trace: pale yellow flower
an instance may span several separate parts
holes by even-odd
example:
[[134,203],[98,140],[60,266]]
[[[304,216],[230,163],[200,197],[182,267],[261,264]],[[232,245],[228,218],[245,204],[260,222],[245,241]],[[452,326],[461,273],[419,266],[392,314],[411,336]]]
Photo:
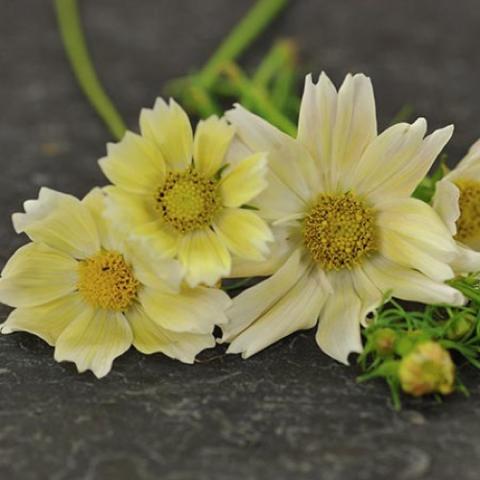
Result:
[[239,106],[227,114],[245,148],[252,152],[267,151],[269,155],[269,187],[253,202],[263,217],[275,225],[278,245],[275,255],[265,266],[243,265],[243,274],[274,274],[270,278],[240,294],[227,312],[230,321],[224,328],[223,342],[231,342],[228,351],[248,357],[295,331],[314,327],[319,319],[316,341],[324,352],[346,364],[349,353],[362,351],[360,324],[367,324],[367,315],[379,305],[387,292],[400,299],[430,303],[464,303],[463,295],[443,282],[455,275],[449,264],[461,255],[448,229],[431,206],[410,196],[452,134],[453,126],[443,128],[424,138],[428,126],[422,117],[412,124],[403,123],[392,126],[378,136],[373,90],[370,80],[363,75],[347,76],[338,92],[326,75],[322,74],[316,85],[308,75],[302,101],[297,139],[287,136],[268,123]]
[[72,196],[43,188],[38,199],[25,202],[25,213],[14,214],[13,221],[17,233],[25,232],[33,241],[18,250],[4,267],[0,281],[0,301],[15,308],[1,327],[1,332],[27,331],[40,337],[55,348],[55,360],[75,362],[80,373],[90,369],[99,379],[110,371],[114,359],[133,346],[144,354],[159,352],[187,363],[192,363],[199,352],[216,344],[212,332],[215,325],[227,321],[224,312],[230,301],[227,295],[220,290],[204,287],[192,289],[181,284],[182,270],[177,261],[164,258],[126,240],[124,234],[111,227],[104,219],[104,193],[96,188],[81,201]]
[[114,186],[107,188],[110,200],[107,214],[111,220],[127,229],[134,236],[141,239],[153,249],[179,259],[185,270],[185,280],[193,287],[199,284],[213,285],[222,277],[228,276],[231,271],[232,255],[252,261],[264,260],[269,250],[266,243],[274,239],[266,223],[248,205],[266,186],[267,159],[263,152],[243,156],[229,150],[236,130],[223,119],[213,116],[199,123],[194,136],[187,114],[172,100],[168,106],[162,99],[157,99],[154,108],[143,110],[140,117],[141,136],[129,132],[119,144],[108,144],[108,155],[99,161],[101,168]]
[[456,271],[462,272],[469,271],[468,266],[471,261],[469,257],[476,256],[469,249],[480,251],[480,139],[472,146],[467,154],[455,168],[442,178],[436,185],[435,194],[433,198],[433,206],[443,219],[464,253],[465,260],[453,266]]

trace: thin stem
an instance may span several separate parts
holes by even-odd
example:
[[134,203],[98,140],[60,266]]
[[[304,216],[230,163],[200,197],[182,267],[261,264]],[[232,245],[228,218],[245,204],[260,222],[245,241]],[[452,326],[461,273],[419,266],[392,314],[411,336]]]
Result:
[[295,137],[297,130],[294,123],[274,106],[263,89],[255,86],[237,65],[233,64],[229,64],[224,69],[225,74],[229,77],[233,84],[237,86],[242,95],[251,101],[255,108],[264,118],[272,123],[291,136]]
[[122,138],[126,130],[126,127],[120,115],[112,103],[102,86],[99,80],[88,52],[83,31],[81,25],[77,0],[54,0],[55,7],[60,31],[66,54],[69,60],[75,76],[83,92],[97,113],[103,121],[113,136],[118,140]]
[[256,38],[272,20],[287,4],[289,0],[258,0],[254,6],[226,38],[201,71],[198,78],[202,85],[207,89],[211,88],[214,83],[219,72],[225,64],[234,61]]

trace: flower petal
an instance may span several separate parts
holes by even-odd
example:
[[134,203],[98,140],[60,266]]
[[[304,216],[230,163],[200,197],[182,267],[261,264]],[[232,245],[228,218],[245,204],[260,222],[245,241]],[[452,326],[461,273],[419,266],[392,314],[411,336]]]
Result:
[[128,350],[132,344],[133,338],[130,326],[122,313],[98,309],[93,311],[89,310],[85,311],[71,323],[57,339],[55,351],[55,360],[59,362],[70,361],[76,364],[79,373],[91,370],[97,378],[101,378],[108,374],[112,367],[113,360]]
[[75,197],[42,187],[37,200],[29,200],[24,203],[25,213],[15,213],[12,218],[16,233],[25,232],[34,242],[42,242],[67,254],[78,259],[84,259],[96,253],[100,248],[100,240],[95,223],[88,209]]
[[318,317],[327,296],[326,292],[322,290],[315,275],[312,274],[312,268],[303,274],[285,294],[267,311],[262,314],[255,322],[233,339],[226,353],[241,353],[243,358],[248,358],[266,347],[298,330],[312,328],[317,322]]
[[0,302],[15,307],[30,307],[46,303],[72,293],[76,288],[78,262],[65,254],[42,244],[30,243],[17,250],[4,267],[0,281]]
[[323,352],[342,363],[348,365],[348,357],[351,352],[359,353],[363,350],[361,341],[360,326],[362,320],[362,303],[353,287],[352,280],[349,272],[339,272],[335,275],[329,275],[329,279],[332,284],[334,292],[327,300],[321,313],[316,338],[317,343]]
[[127,132],[121,141],[117,143],[109,143],[107,146],[107,156],[99,160],[100,167],[107,178],[114,184],[129,192],[140,194],[153,194],[164,181],[166,172],[166,166],[161,152],[152,141],[131,132]]
[[332,141],[332,133],[335,125],[335,121],[337,106],[337,92],[334,86],[326,74],[322,72],[317,84],[313,84],[311,75],[307,75],[300,110],[297,140],[301,143],[306,146],[312,157],[317,164],[317,168],[322,178],[322,183],[325,190],[330,190],[332,187],[329,173],[332,167],[331,163]]
[[196,355],[206,348],[210,348],[215,346],[215,340],[212,334],[195,334],[184,332],[179,333],[162,328],[158,323],[153,321],[146,313],[141,306],[137,305],[129,310],[126,315],[133,332],[133,344],[136,349],[145,354],[149,354],[160,352],[172,358],[190,364],[194,363]]
[[209,286],[215,285],[218,280],[230,273],[231,265],[231,257],[224,243],[217,234],[208,228],[199,230],[195,230],[182,237],[179,244],[178,256],[185,269],[185,279],[191,288],[201,284],[205,284]]
[[387,202],[383,204],[377,218],[377,223],[379,227],[379,250],[387,258],[401,265],[419,270],[431,278],[442,281],[454,277],[453,271],[448,264],[457,254],[456,245],[447,228],[435,211],[427,204],[419,200],[411,198]]
[[215,325],[225,323],[227,320],[224,312],[231,302],[228,296],[222,291],[214,288],[198,287],[194,289],[184,288],[178,293],[173,294],[160,290],[145,288],[139,292],[139,300],[145,311],[152,320],[163,328],[175,332],[186,332],[200,334],[211,334]]
[[267,157],[262,153],[256,153],[240,162],[223,177],[220,182],[220,190],[223,204],[228,207],[239,207],[247,203],[253,199],[267,187],[266,172],[267,174]]
[[227,123],[224,118],[219,118],[214,115],[205,120],[200,121],[197,126],[194,139],[194,162],[197,170],[206,177],[212,177],[218,172],[225,158],[226,153],[230,145],[236,130]]
[[442,219],[452,235],[456,235],[457,231],[456,222],[460,215],[460,209],[459,204],[460,192],[457,186],[453,183],[447,180],[441,180],[435,184],[435,193],[432,202],[433,207]]
[[296,203],[302,205],[311,199],[319,189],[320,175],[307,149],[299,142],[277,129],[261,118],[251,113],[237,104],[235,109],[228,111],[226,116],[236,128],[238,137],[249,149],[255,152],[267,152],[269,169],[272,176],[276,177],[279,196],[288,195],[297,197]]
[[257,214],[250,210],[242,209],[223,209],[216,218],[214,226],[215,230],[230,251],[240,257],[252,260],[260,261],[265,259],[269,252],[269,248],[267,243],[273,241],[273,236],[266,222],[260,218]]
[[155,143],[161,151],[169,169],[180,171],[187,169],[191,165],[193,142],[193,134],[189,118],[183,109],[171,98],[168,106],[163,99],[157,98],[153,109],[143,109],[140,116],[140,126],[142,135],[149,140]]
[[227,314],[229,321],[226,325],[222,327],[223,333],[222,342],[228,342],[235,338],[236,336],[251,325],[266,312],[270,309],[285,295],[292,289],[295,284],[304,274],[307,267],[305,263],[301,261],[301,250],[299,249],[292,253],[283,266],[269,278],[254,286],[246,290],[233,299],[232,305]]
[[453,126],[449,126],[434,132],[421,141],[421,137],[424,133],[427,124],[422,118],[410,126],[402,124],[391,127],[392,132],[387,136],[388,129],[385,133],[385,138],[381,138],[383,134],[377,137],[377,141],[373,142],[360,161],[363,171],[355,175],[361,181],[356,184],[356,191],[368,195],[370,199],[380,200],[388,196],[409,197],[426,174],[441,151],[450,138],[453,132]]
[[392,296],[403,300],[419,302],[429,304],[438,304],[463,305],[465,302],[463,295],[457,290],[441,282],[436,281],[417,271],[397,264],[380,255],[377,255],[364,264],[363,269],[372,282],[384,293],[390,292]]
[[450,263],[450,265],[456,274],[465,274],[473,272],[480,272],[480,252],[471,249],[457,242],[457,254],[454,259]]
[[232,258],[232,268],[228,278],[234,278],[261,276],[269,276],[274,274],[287,260],[293,251],[298,248],[299,242],[289,238],[289,229],[282,227],[274,227],[271,229],[274,239],[270,247],[270,252],[267,258],[263,261],[248,260],[236,256]]
[[338,187],[342,190],[348,189],[352,185],[345,179],[361,157],[367,147],[377,135],[377,127],[375,103],[372,84],[369,78],[362,74],[352,75],[348,74],[338,92],[335,124],[332,134],[332,148],[330,165],[331,183],[334,190]]
[[73,293],[57,299],[45,304],[31,307],[23,307],[13,310],[1,327],[1,333],[6,334],[18,331],[24,331],[36,335],[46,341],[49,345],[54,346],[58,338],[68,325],[90,307],[83,301],[78,293]]

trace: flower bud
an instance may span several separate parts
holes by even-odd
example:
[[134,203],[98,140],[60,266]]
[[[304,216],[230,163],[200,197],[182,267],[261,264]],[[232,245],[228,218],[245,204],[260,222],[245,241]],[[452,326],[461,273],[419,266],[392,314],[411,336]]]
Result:
[[387,356],[393,353],[396,340],[397,340],[397,335],[395,331],[389,328],[380,328],[374,332],[373,337],[373,347],[375,352],[379,355],[383,357]]
[[455,318],[448,327],[446,333],[447,338],[453,340],[457,340],[463,337],[472,331],[474,324],[475,326],[476,318],[474,315],[469,314],[459,317]]
[[433,341],[426,341],[415,346],[413,350],[401,360],[399,371],[399,377],[402,388],[405,392],[414,396],[421,396],[426,394],[435,393],[448,394],[453,391],[455,372],[455,366],[452,361],[449,352],[439,344]]

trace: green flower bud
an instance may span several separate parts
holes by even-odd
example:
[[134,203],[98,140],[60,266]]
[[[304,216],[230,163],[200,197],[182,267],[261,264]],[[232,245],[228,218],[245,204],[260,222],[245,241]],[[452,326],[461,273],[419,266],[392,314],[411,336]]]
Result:
[[372,340],[373,350],[379,355],[383,357],[387,356],[393,353],[396,340],[397,340],[397,335],[395,331],[389,328],[380,328],[374,332]]
[[458,340],[466,335],[471,332],[476,322],[476,316],[468,314],[456,318],[452,321],[447,329],[446,334],[447,338],[453,340]]
[[399,369],[399,377],[402,388],[405,392],[414,396],[419,396],[437,392],[445,395],[453,392],[455,373],[455,367],[448,351],[439,344],[433,341],[426,341],[416,345],[414,349],[402,359]]

